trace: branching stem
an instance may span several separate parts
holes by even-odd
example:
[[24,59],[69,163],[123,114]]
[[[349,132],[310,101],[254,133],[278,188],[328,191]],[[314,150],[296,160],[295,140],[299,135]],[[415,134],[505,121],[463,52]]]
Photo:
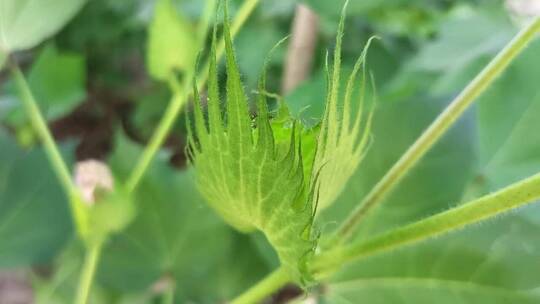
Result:
[[[84,239],[88,229],[85,206],[80,198],[79,190],[75,185],[67,166],[63,159],[46,123],[44,118],[39,109],[38,105],[24,76],[16,64],[12,63],[11,68],[12,75],[21,95],[21,100],[34,128],[43,144],[47,155],[54,170],[59,179],[62,186],[67,195],[70,204],[72,217],[80,237]],[[101,249],[101,245],[97,245],[91,247],[87,254],[79,285],[76,302],[78,304],[86,304]]]
[[426,153],[476,99],[479,95],[483,93],[514,59],[535,37],[540,30],[540,18],[536,18],[532,23],[521,31],[465,88],[423,133],[366,196],[340,227],[330,243],[342,243],[352,236],[355,229],[368,212],[374,207],[380,204],[410,170]]
[[405,226],[389,231],[371,239],[358,241],[351,244],[336,247],[316,257],[313,263],[313,272],[318,273],[330,273],[345,263],[381,253],[390,251],[406,245],[433,238],[461,229],[465,227],[494,217],[510,210],[524,206],[540,198],[540,173],[507,187],[499,191],[464,204],[460,206]]
[[251,304],[258,303],[270,294],[282,287],[290,281],[290,279],[285,269],[283,268],[278,268],[262,280],[241,295],[230,302],[232,304]]
[[64,161],[48,127],[42,115],[37,102],[23,74],[19,68],[15,63],[11,63],[11,72],[20,95],[21,101],[26,112],[45,149],[45,151],[53,169],[60,182],[60,184],[68,197],[72,206],[73,220],[76,221],[77,217],[75,213],[75,208],[73,205],[77,202],[72,198],[76,198],[80,194],[72,179],[68,167]]
[[[351,244],[338,246],[323,252],[315,257],[311,265],[311,271],[318,280],[323,279],[332,274],[346,263],[397,249],[404,246],[441,236],[479,222],[496,217],[498,215],[523,206],[540,199],[540,173],[511,185],[499,191],[464,204],[460,206],[405,226],[390,231],[370,239],[358,241]],[[254,303],[270,294],[287,283],[289,279],[285,274],[278,274],[282,269],[278,269],[236,299],[232,304]]]
[[174,286],[170,286],[164,293],[162,296],[162,304],[174,304],[175,291]]
[[78,190],[73,181],[68,167],[62,157],[42,114],[26,79],[18,66],[14,63],[10,63],[12,76],[19,91],[21,101],[28,116],[44,147],[44,149],[54,171],[58,178],[63,189],[67,195],[73,220],[78,232],[83,234],[85,230],[85,207],[81,202]]
[[86,255],[81,274],[75,303],[78,304],[84,304],[88,303],[91,287],[95,273],[97,269],[98,264],[102,246],[101,244],[97,244],[87,249]]

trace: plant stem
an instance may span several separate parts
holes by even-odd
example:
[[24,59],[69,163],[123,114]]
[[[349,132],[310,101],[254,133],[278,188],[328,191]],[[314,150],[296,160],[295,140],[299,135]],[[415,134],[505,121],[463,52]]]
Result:
[[386,197],[409,171],[453,124],[474,101],[479,95],[485,91],[513,60],[534,38],[540,30],[540,18],[536,18],[532,23],[521,31],[473,80],[451,103],[424,132],[367,195],[358,206],[338,229],[329,244],[341,243],[349,238],[368,211],[383,201]]
[[174,287],[170,287],[172,288],[168,288],[164,293],[162,299],[162,303],[165,304],[174,304]]
[[286,95],[291,92],[309,76],[311,72],[315,55],[315,50],[317,43],[317,39],[319,27],[319,17],[308,5],[299,3],[296,7],[291,31],[292,33],[285,61],[282,83],[282,94]]
[[2,70],[7,60],[7,56],[0,48],[0,71]]
[[267,276],[242,294],[230,302],[232,304],[251,304],[258,303],[266,297],[285,285],[290,281],[290,279],[286,271],[282,266]]
[[102,246],[100,242],[88,248],[80,278],[79,283],[75,304],[84,304],[88,303],[89,296],[91,287],[96,270],[98,264]]
[[[179,89],[173,89],[174,95],[167,109],[149,143],[146,147],[135,167],[126,184],[126,188],[128,192],[133,192],[137,186],[147,170],[155,156],[165,140],[181,110],[192,95],[191,89],[193,76],[195,71],[191,70],[186,72],[184,84],[179,86]],[[260,0],[246,0],[243,4],[233,22],[230,34],[234,37],[251,14]],[[197,78],[197,84],[200,90],[205,86],[208,76],[209,59],[203,66],[203,70]],[[219,44],[217,51],[217,59],[221,58],[224,52],[224,41]]]
[[74,223],[80,233],[85,230],[84,207],[80,200],[79,191],[73,181],[67,166],[63,159],[46,123],[44,118],[40,111],[39,107],[23,74],[19,68],[15,63],[10,63],[12,76],[19,91],[22,103],[28,116],[44,147],[45,151],[54,171],[58,178],[63,189],[68,197],[70,208]]
[[54,170],[60,181],[65,192],[70,196],[77,191],[66,164],[63,160],[58,148],[55,143],[44,119],[40,111],[36,101],[24,76],[17,65],[13,65],[11,71],[20,94],[21,100],[34,128],[44,145],[45,150]]
[[[181,85],[183,92],[175,92],[159,124],[150,141],[144,150],[126,184],[126,188],[129,193],[133,192],[142,178],[170,131],[180,111],[188,99],[187,89],[188,85]],[[191,78],[191,75],[187,75],[186,79]]]
[[365,241],[359,241],[352,244],[334,248],[316,257],[312,265],[313,272],[323,274],[331,272],[347,262],[364,258],[401,247],[405,245],[429,239],[448,233],[496,216],[500,214],[525,205],[534,201],[540,199],[540,173],[511,185],[503,189],[460,206],[405,226],[390,231]]

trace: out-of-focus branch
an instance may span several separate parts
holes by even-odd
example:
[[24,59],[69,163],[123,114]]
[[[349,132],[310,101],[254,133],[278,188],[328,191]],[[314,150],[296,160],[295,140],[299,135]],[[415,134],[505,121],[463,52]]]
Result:
[[8,271],[0,271],[0,303],[7,303],[30,304],[34,303],[34,296],[31,284],[28,276],[26,272],[20,271],[15,271],[12,270]]
[[298,4],[296,8],[295,15],[292,27],[292,36],[287,55],[283,77],[282,88],[282,93],[287,94],[293,90],[303,81],[308,77],[311,71],[317,38],[319,23],[318,16],[310,8],[303,4]]

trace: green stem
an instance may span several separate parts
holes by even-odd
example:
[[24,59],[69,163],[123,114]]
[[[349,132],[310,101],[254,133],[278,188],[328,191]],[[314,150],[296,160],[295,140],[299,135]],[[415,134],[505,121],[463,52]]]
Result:
[[267,276],[262,280],[229,303],[233,304],[251,304],[258,303],[265,298],[289,282],[290,280],[289,276],[284,268],[279,268]]
[[[195,72],[191,70],[186,73],[184,85],[179,85],[180,89],[173,89],[174,95],[167,109],[149,143],[146,147],[141,156],[127,182],[126,187],[128,192],[133,192],[146,172],[152,161],[168,135],[178,115],[191,96],[192,79]],[[233,38],[251,14],[260,0],[246,0],[243,4],[233,22],[231,32]],[[200,90],[205,86],[208,76],[208,71],[209,61],[207,60],[200,75],[199,75],[197,84]],[[217,51],[217,59],[221,58],[224,52],[224,43],[221,41]]]
[[85,229],[85,214],[84,206],[80,200],[79,192],[73,181],[69,170],[61,155],[57,146],[50,132],[43,116],[40,111],[39,107],[23,74],[19,68],[15,63],[11,63],[11,72],[16,85],[20,93],[21,100],[28,116],[43,145],[52,167],[58,178],[63,189],[68,197],[70,204],[70,208],[75,225],[79,233],[84,233]]
[[524,206],[540,198],[540,173],[498,191],[457,207],[422,220],[390,231],[365,241],[359,241],[349,245],[336,247],[316,257],[312,265],[314,273],[321,275],[330,273],[345,263],[395,249],[413,243],[433,238],[494,217],[510,210]]
[[366,196],[363,200],[340,227],[335,234],[330,243],[341,243],[349,238],[370,209],[381,203],[407,173],[452,125],[475,100],[480,94],[484,92],[536,35],[540,30],[540,18],[536,18],[532,23],[521,31],[473,80],[451,103],[425,131]]
[[[133,192],[139,183],[170,131],[180,111],[187,101],[188,100],[187,87],[189,86],[183,85],[183,92],[175,92],[171,101],[168,106],[164,115],[161,120],[148,145],[147,145],[135,167],[126,184],[126,188],[129,193]],[[187,75],[186,79],[191,78],[191,75]]]
[[72,180],[71,175],[65,162],[64,162],[57,146],[40,111],[36,101],[24,76],[17,65],[13,65],[11,71],[15,82],[20,93],[21,100],[34,128],[43,144],[44,144],[45,150],[55,172],[58,177],[65,192],[71,197],[72,194],[77,193],[77,189]]
[[162,299],[162,303],[165,304],[174,304],[174,286],[169,288],[164,292]]
[[88,303],[88,301],[92,283],[93,281],[99,260],[102,244],[98,244],[88,248],[83,267],[80,278],[79,283],[75,304],[84,304]]
[[2,70],[7,60],[7,56],[6,53],[4,53],[0,48],[0,71]]

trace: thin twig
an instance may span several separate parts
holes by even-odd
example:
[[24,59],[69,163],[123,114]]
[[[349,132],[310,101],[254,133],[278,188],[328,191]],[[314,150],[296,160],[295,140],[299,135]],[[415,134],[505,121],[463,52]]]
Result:
[[287,284],[291,280],[284,268],[279,268],[265,277],[265,278],[233,300],[232,299],[231,304],[249,304],[258,303],[270,294],[275,291]]
[[312,67],[317,38],[319,23],[319,19],[315,12],[310,9],[306,4],[298,4],[296,8],[295,15],[292,27],[292,34],[286,58],[282,84],[282,93],[286,94],[292,91],[310,75]]

